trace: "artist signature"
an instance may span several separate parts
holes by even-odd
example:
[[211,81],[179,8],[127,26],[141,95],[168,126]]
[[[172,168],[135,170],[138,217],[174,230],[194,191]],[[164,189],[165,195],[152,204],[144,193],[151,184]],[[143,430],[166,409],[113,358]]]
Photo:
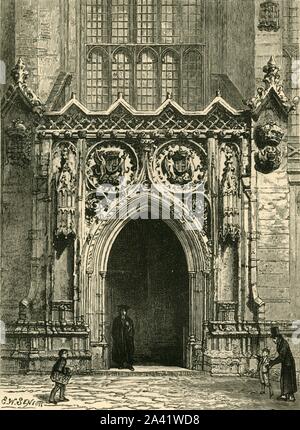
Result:
[[39,407],[43,406],[43,402],[40,400],[30,399],[22,398],[24,397],[13,398],[6,396],[4,396],[1,400],[1,404],[7,406],[12,406],[19,407],[21,408],[30,406]]

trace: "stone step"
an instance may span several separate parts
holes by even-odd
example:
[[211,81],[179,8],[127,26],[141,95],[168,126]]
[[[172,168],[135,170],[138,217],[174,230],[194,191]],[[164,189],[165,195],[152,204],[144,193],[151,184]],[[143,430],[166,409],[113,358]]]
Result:
[[200,376],[204,372],[179,367],[171,366],[144,366],[136,365],[133,372],[128,369],[121,369],[113,368],[105,370],[96,370],[92,373],[102,376],[133,377],[138,377],[149,376],[153,377],[168,376]]

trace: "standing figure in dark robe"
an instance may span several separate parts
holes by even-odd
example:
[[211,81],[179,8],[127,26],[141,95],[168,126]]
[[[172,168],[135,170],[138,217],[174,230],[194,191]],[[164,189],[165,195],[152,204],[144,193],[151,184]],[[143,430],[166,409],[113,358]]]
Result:
[[277,364],[281,364],[281,373],[280,382],[281,394],[278,398],[278,400],[290,401],[294,402],[295,400],[294,393],[297,393],[296,372],[295,363],[289,344],[283,337],[280,333],[277,327],[271,327],[271,336],[277,347],[278,357],[270,361],[269,366],[270,368]]
[[128,306],[124,305],[119,305],[119,315],[114,319],[112,329],[113,344],[112,355],[113,360],[117,365],[119,369],[127,368],[133,371],[134,338],[134,328],[133,321],[129,318],[127,314]]

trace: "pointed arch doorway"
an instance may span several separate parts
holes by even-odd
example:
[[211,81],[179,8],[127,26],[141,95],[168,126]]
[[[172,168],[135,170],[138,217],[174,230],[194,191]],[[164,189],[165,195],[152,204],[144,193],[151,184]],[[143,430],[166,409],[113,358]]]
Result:
[[[162,220],[143,220],[139,219],[128,222],[119,233],[112,246],[108,259],[106,280],[107,288],[107,338],[111,337],[111,326],[113,319],[117,314],[118,304],[125,304],[130,307],[129,314],[134,321],[135,331],[135,364],[174,366],[186,367],[186,349],[188,338],[189,312],[189,280],[188,269],[185,254],[180,242],[173,231]],[[111,356],[111,339],[109,340],[109,357],[110,367],[114,366]]]
[[[124,267],[117,269],[109,261],[112,249],[122,231],[136,218],[136,207],[140,207],[139,213],[145,213],[148,208],[146,204],[147,200],[138,196],[130,200],[128,217],[123,219],[112,219],[95,222],[91,228],[83,249],[83,265],[84,269],[81,273],[80,282],[82,286],[79,305],[79,311],[90,330],[90,347],[93,371],[110,368],[113,363],[111,363],[111,324],[116,312],[117,301],[123,299],[131,291],[126,289],[126,283],[119,281],[113,285],[113,298],[110,297],[109,266],[111,270],[121,270],[125,271]],[[148,220],[144,219],[140,220],[140,224],[147,222],[152,226],[158,226],[156,236],[159,241],[159,250],[166,234],[167,242],[175,244],[170,248],[178,250],[177,256],[178,260],[174,259],[173,264],[184,266],[183,260],[187,268],[188,282],[188,311],[184,311],[183,321],[185,322],[188,314],[188,327],[186,337],[184,333],[184,322],[177,330],[175,336],[178,341],[173,343],[173,349],[182,347],[179,354],[167,354],[165,360],[172,362],[180,362],[180,356],[182,365],[190,369],[201,367],[201,352],[203,336],[204,323],[208,318],[211,307],[211,295],[209,291],[210,279],[210,271],[209,255],[206,237],[201,230],[201,224],[196,229],[183,212],[183,219]],[[150,359],[161,360],[162,356],[161,352],[155,350],[154,342],[152,342]],[[142,346],[137,347],[139,359],[145,359]],[[174,315],[178,300],[167,315]],[[145,235],[149,237],[155,236],[151,228]],[[162,336],[165,348],[170,339]],[[183,288],[177,286],[178,290],[186,297]],[[128,259],[127,251],[123,249],[123,253]],[[122,247],[128,249],[128,239],[126,244]],[[183,285],[186,281],[186,271],[183,280]],[[143,307],[138,307],[139,316]],[[165,269],[170,265],[164,261]],[[143,276],[136,273],[137,279]],[[122,284],[125,291],[121,294]],[[142,339],[142,330],[138,336]],[[147,272],[143,266],[143,274]],[[158,253],[156,248],[152,253]],[[182,332],[181,344],[179,339]],[[133,303],[126,303],[131,307]],[[174,292],[169,285],[170,291]],[[128,232],[124,235],[130,236]],[[133,302],[135,308],[137,303]],[[137,312],[134,308],[132,312]],[[131,314],[135,319],[135,314]],[[182,250],[185,260],[182,256]]]

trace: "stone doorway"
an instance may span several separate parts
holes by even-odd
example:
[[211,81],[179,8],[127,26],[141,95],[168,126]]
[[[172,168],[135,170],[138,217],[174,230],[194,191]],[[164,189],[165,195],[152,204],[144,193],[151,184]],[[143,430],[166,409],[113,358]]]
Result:
[[135,330],[135,364],[174,366],[185,367],[189,325],[189,277],[185,254],[180,242],[173,231],[162,220],[132,220],[126,224],[115,239],[109,255],[107,270],[107,330],[110,332],[106,334],[110,346],[109,357],[110,367],[114,366],[111,358],[111,327],[113,319],[117,314],[117,304],[125,304],[130,306],[129,315],[134,320]]

